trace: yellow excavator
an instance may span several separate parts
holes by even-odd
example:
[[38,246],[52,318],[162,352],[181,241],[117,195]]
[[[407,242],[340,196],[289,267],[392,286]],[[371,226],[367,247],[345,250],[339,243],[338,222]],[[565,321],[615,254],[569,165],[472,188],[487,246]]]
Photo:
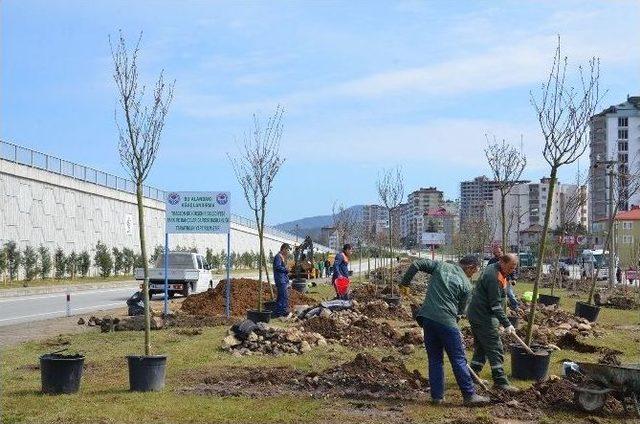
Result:
[[315,277],[315,271],[313,261],[313,243],[311,238],[308,235],[301,244],[295,247],[293,253],[294,259],[288,262],[289,274],[290,277],[295,280],[306,279],[311,279]]

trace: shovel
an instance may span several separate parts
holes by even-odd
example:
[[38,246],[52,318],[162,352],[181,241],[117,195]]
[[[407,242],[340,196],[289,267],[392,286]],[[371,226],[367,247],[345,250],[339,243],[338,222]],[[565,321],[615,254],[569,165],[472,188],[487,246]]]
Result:
[[486,391],[489,391],[488,387],[486,385],[483,381],[483,380],[479,378],[479,377],[467,362],[467,368],[469,371],[474,380]]
[[519,342],[529,354],[534,355],[535,355],[535,353],[516,333],[512,333],[513,337]]

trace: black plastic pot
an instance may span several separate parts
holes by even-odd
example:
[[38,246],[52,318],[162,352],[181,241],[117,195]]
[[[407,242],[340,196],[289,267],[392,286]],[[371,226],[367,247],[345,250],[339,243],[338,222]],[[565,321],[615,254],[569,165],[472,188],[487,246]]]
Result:
[[43,393],[52,394],[69,394],[78,392],[83,370],[84,356],[79,354],[75,355],[64,355],[55,353],[51,353],[40,356],[41,384]]
[[247,313],[247,318],[255,323],[262,322],[267,323],[271,320],[272,311],[268,310],[259,311],[257,310],[248,310]]
[[127,355],[129,374],[130,391],[142,392],[155,391],[159,391],[163,389],[165,385],[166,366],[167,356],[163,355],[143,356]]
[[295,279],[293,280],[291,285],[293,289],[301,293],[306,293],[307,291],[307,283],[306,279],[299,278],[301,279]]
[[263,303],[263,308],[264,310],[273,311],[275,310],[277,306],[277,302],[275,301],[268,301]]
[[541,294],[538,297],[538,302],[546,306],[554,305],[558,305],[560,300],[560,297],[556,296]]
[[596,322],[600,309],[600,307],[589,304],[585,302],[576,302],[575,309],[575,315],[579,317],[584,318],[592,322]]
[[519,319],[518,316],[509,316],[508,319],[510,321],[511,325],[517,328]]
[[534,346],[531,347],[535,354],[531,355],[521,345],[511,345],[511,363],[512,377],[516,379],[525,380],[533,380],[540,381],[546,378],[549,368],[551,353],[547,350]]
[[396,295],[385,295],[384,297],[383,295],[383,300],[391,306],[399,306],[401,302],[401,297]]

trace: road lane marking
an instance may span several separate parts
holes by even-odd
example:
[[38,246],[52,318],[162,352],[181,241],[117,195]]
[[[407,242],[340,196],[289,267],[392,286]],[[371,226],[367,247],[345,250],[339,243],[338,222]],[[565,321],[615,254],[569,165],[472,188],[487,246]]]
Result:
[[[15,317],[5,318],[0,319],[0,322],[14,320],[44,316],[58,314],[66,314],[66,310],[61,310],[59,311],[55,311],[37,314],[27,315]],[[76,308],[72,308],[72,315],[78,315],[74,312],[78,311],[88,309],[98,310],[108,308],[122,306],[122,302],[116,302],[118,303],[113,303],[97,305]]]
[[[16,301],[36,300],[41,299],[57,298],[66,296],[66,292],[58,292],[58,293],[47,295],[25,296],[21,296],[13,298],[0,299],[0,303],[4,303]],[[75,297],[75,296],[104,293],[121,291],[137,289],[137,286],[129,286],[131,287],[116,288],[112,289],[100,290],[87,290],[83,291],[71,292],[71,295]]]

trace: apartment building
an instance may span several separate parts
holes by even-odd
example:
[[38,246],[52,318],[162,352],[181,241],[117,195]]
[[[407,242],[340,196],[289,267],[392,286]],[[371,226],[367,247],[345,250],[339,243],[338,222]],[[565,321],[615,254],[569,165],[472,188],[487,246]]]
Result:
[[407,207],[409,215],[408,235],[411,240],[415,243],[421,239],[421,235],[425,231],[425,215],[431,210],[439,208],[443,203],[443,192],[434,187],[422,188],[409,194],[407,203]]

